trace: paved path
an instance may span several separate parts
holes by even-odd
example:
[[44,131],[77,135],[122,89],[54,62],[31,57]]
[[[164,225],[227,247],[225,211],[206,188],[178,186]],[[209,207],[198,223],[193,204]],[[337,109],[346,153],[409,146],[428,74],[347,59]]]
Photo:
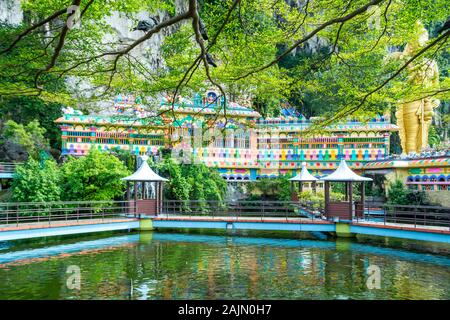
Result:
[[247,217],[225,216],[199,216],[179,215],[165,214],[161,214],[154,218],[156,220],[170,220],[203,221],[214,221],[237,222],[235,221],[244,222],[263,222],[296,223],[303,223],[326,224],[332,224],[332,222],[320,219],[321,218],[310,219],[312,218],[278,217]]
[[[153,219],[160,220],[172,220],[195,221],[216,221],[237,222],[235,221],[244,222],[268,222],[291,223],[314,224],[333,224],[333,222],[317,218],[313,219],[309,218],[263,217],[244,217],[222,216],[195,216],[183,215],[161,214]],[[379,222],[368,220],[353,220],[352,225],[366,226],[373,227],[408,230],[428,232],[445,233],[450,233],[450,227],[417,225],[410,224],[390,223]]]
[[[333,224],[334,222],[323,220],[319,218],[311,219],[312,218],[280,217],[246,217],[224,216],[198,216],[162,214],[152,218],[155,220],[166,221],[175,221],[232,222],[255,222],[299,224],[320,225],[329,224]],[[0,232],[40,229],[88,225],[96,225],[137,221],[138,219],[131,217],[116,217],[114,218],[104,218],[80,220],[66,220],[54,221],[12,224],[4,224],[0,225]],[[374,227],[382,229],[388,229],[445,234],[450,235],[450,231],[449,227],[435,226],[428,226],[397,223],[388,223],[365,220],[354,220],[351,224],[355,226],[370,227]]]
[[433,226],[419,225],[415,226],[412,224],[393,223],[387,222],[386,223],[367,220],[359,220],[354,222],[353,220],[352,225],[364,226],[384,228],[395,229],[407,230],[414,231],[433,232],[438,233],[445,233],[450,234],[450,228],[441,226]]

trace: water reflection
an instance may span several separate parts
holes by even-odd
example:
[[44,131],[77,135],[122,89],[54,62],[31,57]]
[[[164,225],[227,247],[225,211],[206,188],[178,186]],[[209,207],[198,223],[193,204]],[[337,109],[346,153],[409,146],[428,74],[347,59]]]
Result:
[[[450,257],[445,250],[440,255],[432,248],[433,253],[399,249],[353,241],[331,241],[215,235],[168,233],[149,233],[118,235],[87,240],[80,238],[53,245],[46,244],[30,249],[11,243],[9,249],[0,251],[0,299],[178,299],[374,299],[448,299],[450,295]],[[66,268],[71,265],[78,265],[81,270],[81,291],[71,290],[66,287]],[[379,265],[381,272],[381,289],[369,290],[366,286],[368,265]]]

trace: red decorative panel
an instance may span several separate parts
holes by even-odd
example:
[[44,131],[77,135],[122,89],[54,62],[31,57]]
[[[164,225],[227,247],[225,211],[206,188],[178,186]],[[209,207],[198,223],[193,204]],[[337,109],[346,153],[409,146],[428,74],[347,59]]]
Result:
[[136,204],[137,206],[137,214],[150,215],[155,215],[156,213],[157,201],[154,199],[148,199],[144,200],[137,200]]
[[328,205],[327,212],[327,216],[330,217],[338,217],[341,219],[345,219],[350,220],[351,218],[350,206],[349,202],[330,202]]

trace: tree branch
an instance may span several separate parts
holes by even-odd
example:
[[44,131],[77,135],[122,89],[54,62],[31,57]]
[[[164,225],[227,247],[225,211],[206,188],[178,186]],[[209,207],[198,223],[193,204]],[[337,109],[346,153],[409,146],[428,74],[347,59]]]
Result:
[[346,115],[350,114],[354,112],[364,105],[369,97],[380,90],[396,77],[404,70],[415,60],[427,51],[442,41],[447,41],[447,39],[450,35],[450,30],[448,30],[425,46],[411,57],[395,72],[375,88],[364,95],[359,104],[353,107],[348,110],[342,109],[337,112],[336,115],[327,120],[326,123],[330,123],[335,120],[341,118]]
[[41,21],[31,26],[18,35],[16,39],[12,42],[10,46],[9,46],[5,49],[1,51],[0,50],[0,54],[3,54],[12,50],[17,44],[20,41],[26,36],[34,30],[42,26],[58,17],[67,12],[68,7],[57,11],[48,17]]
[[350,20],[366,11],[368,7],[381,3],[386,0],[373,0],[362,7],[355,10],[346,16],[332,19],[322,24],[307,35],[301,39],[297,41],[290,47],[284,52],[275,59],[263,66],[248,72],[241,76],[235,78],[232,80],[240,80],[245,78],[253,74],[264,70],[278,63],[291,52],[301,44],[307,41],[319,32],[329,26],[334,24],[346,22],[346,21]]

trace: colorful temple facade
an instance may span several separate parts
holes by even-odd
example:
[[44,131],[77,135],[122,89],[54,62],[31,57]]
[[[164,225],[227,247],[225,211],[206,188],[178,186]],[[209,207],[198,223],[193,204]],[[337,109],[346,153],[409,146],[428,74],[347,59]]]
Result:
[[[399,179],[404,182],[411,189],[425,191],[446,191],[450,190],[450,156],[442,156],[442,157],[415,159],[376,161],[365,164],[364,171],[367,174],[384,174],[388,180],[392,180]],[[450,193],[445,196],[449,197]],[[450,205],[450,197],[448,200]]]
[[[144,110],[140,100],[131,96],[116,96],[114,107],[108,115],[85,115],[71,109],[66,110],[64,116],[56,120],[62,130],[62,155],[84,156],[91,148],[106,150],[118,148],[137,154],[156,154],[161,147],[182,148],[192,153],[197,160],[217,169],[225,179],[233,181],[244,181],[288,175],[295,175],[301,168],[301,162],[307,162],[310,172],[316,176],[322,176],[330,173],[336,169],[340,159],[345,158],[352,169],[360,172],[370,163],[383,161],[389,153],[390,132],[398,130],[396,126],[390,123],[390,119],[382,116],[365,123],[353,121],[328,127],[318,135],[306,135],[305,131],[318,119],[307,119],[291,110],[283,110],[282,116],[275,118],[262,118],[259,113],[245,106],[235,103],[228,103],[225,113],[222,108],[223,100],[218,99],[218,93],[210,89],[204,96],[197,94],[192,101],[179,96],[174,104],[170,98],[163,99],[157,110]],[[196,137],[196,133],[201,133],[201,138]]]

